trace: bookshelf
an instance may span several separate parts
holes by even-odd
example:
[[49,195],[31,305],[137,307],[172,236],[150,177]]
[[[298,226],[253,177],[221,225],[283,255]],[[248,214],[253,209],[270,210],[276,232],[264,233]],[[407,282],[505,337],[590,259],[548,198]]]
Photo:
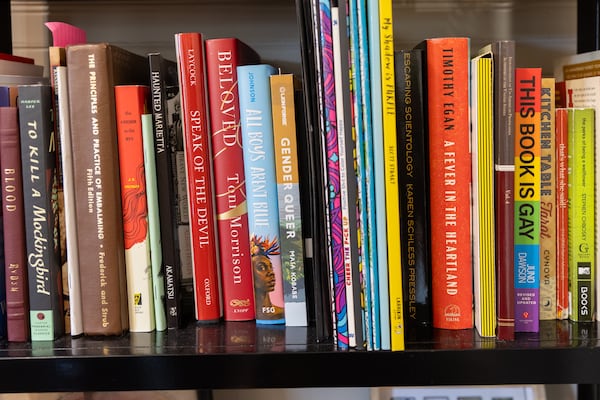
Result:
[[[330,387],[501,384],[579,384],[581,400],[594,398],[600,379],[600,350],[596,324],[587,327],[552,321],[543,324],[540,336],[519,336],[515,342],[499,342],[481,339],[472,331],[431,331],[417,342],[408,341],[406,352],[336,351],[332,343],[317,343],[312,329],[272,329],[258,328],[252,323],[203,326],[192,324],[181,330],[166,333],[130,334],[122,337],[101,339],[64,337],[52,343],[0,343],[0,392],[190,389]],[[598,9],[600,0],[578,2],[577,51],[586,51],[598,48]],[[10,1],[0,0],[0,49],[9,52],[14,43],[4,31],[11,26]],[[297,35],[293,23],[285,29],[283,43],[267,43],[262,47],[274,55],[283,47],[298,50]],[[267,11],[281,3],[288,14],[294,10],[293,1],[255,0],[249,3]],[[50,1],[56,5],[53,17],[64,15],[66,9],[86,1]],[[298,60],[293,54],[285,60],[293,68],[298,68]],[[148,7],[159,4],[160,0],[147,0]],[[234,344],[230,339],[231,334],[242,340]],[[123,13],[135,2],[127,1]],[[277,23],[278,29],[291,20]],[[181,7],[181,2],[174,2],[173,7]],[[102,1],[100,7],[112,2]],[[197,3],[221,3],[206,1]],[[334,367],[343,364],[344,369]],[[123,23],[117,19],[114,24]]]

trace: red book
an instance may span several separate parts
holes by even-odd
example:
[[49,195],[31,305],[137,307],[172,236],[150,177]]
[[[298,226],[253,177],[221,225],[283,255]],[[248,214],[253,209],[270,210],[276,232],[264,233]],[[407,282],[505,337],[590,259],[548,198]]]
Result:
[[27,64],[34,64],[34,60],[33,58],[18,56],[11,54],[0,52],[0,58],[1,60],[5,60],[19,62]]
[[205,44],[206,70],[212,144],[217,221],[218,227],[224,318],[228,321],[251,320],[255,318],[253,275],[250,252],[248,220],[242,142],[240,128],[240,114],[237,84],[237,65],[255,64],[260,61],[259,55],[250,47],[236,38],[206,39]]
[[433,324],[435,328],[456,329],[473,328],[472,306],[473,302],[472,285],[471,224],[470,203],[471,165],[469,122],[469,38],[439,38],[425,40],[423,44],[426,51],[429,127],[430,183],[432,290]]
[[15,342],[23,342],[29,340],[29,312],[27,266],[24,221],[24,215],[19,132],[17,113],[17,107],[0,107],[0,159],[3,217],[6,285],[7,323],[8,341]]
[[180,85],[182,125],[188,194],[188,199],[195,302],[195,316],[198,321],[206,322],[219,320],[222,315],[220,296],[219,266],[215,217],[214,194],[212,180],[212,167],[206,95],[205,74],[203,54],[203,39],[201,33],[176,33],[175,38],[177,65]]
[[115,90],[115,104],[118,140],[120,183],[122,205],[128,304],[130,332],[149,332],[155,329],[154,305],[150,253],[150,244],[148,222],[148,211],[144,162],[141,115],[148,112],[149,87],[142,85],[116,85]]
[[568,170],[568,110],[565,108],[557,108],[555,112],[556,118],[555,122],[556,126],[555,131],[556,137],[555,141],[556,161],[556,235],[556,289],[557,319],[568,319],[569,308],[568,283]]

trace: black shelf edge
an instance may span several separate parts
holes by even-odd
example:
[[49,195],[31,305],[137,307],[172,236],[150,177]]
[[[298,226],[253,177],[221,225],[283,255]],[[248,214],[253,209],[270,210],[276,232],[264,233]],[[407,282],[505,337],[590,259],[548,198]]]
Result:
[[92,339],[88,338],[72,339],[67,337],[52,343],[5,344],[0,350],[0,392],[39,392],[139,390],[215,389],[325,387],[526,384],[591,384],[600,382],[600,354],[595,325],[581,327],[564,322],[549,321],[540,335],[523,335],[511,343],[479,338],[474,331],[433,331],[429,339],[407,343],[407,350],[402,352],[376,351],[337,351],[332,343],[315,343],[311,336],[313,329],[284,328],[280,327],[259,328],[253,322],[207,326],[193,326],[163,334],[130,334],[120,338]]

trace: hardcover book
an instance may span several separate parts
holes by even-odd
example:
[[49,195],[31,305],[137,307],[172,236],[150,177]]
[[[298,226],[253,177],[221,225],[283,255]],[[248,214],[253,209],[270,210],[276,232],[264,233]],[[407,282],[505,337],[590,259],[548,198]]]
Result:
[[[419,47],[424,49],[426,56],[426,69],[429,137],[430,204],[432,279],[432,295],[433,327],[447,329],[464,329],[473,327],[472,300],[472,272],[470,195],[471,177],[471,158],[469,142],[469,38],[446,37],[426,40]],[[454,82],[450,88],[445,84],[449,81]]]
[[250,237],[250,248],[252,259],[256,313],[256,323],[261,324],[281,324],[285,322],[281,250],[281,242],[279,234],[279,223],[277,185],[275,170],[273,125],[272,121],[270,87],[269,77],[277,73],[275,67],[265,64],[237,66],[242,138],[244,153],[244,161]]
[[555,114],[556,154],[556,241],[556,318],[560,320],[568,320],[569,308],[568,280],[569,275],[568,268],[568,195],[568,112],[566,108],[556,108]]
[[471,121],[472,180],[473,200],[472,204],[473,264],[474,309],[474,324],[481,337],[492,337],[496,335],[496,277],[495,273],[496,263],[494,199],[493,108],[493,97],[492,88],[493,84],[492,55],[488,53],[478,55],[471,60],[471,102],[472,108]]
[[120,181],[123,220],[126,274],[127,280],[127,297],[130,332],[149,332],[155,330],[154,302],[150,253],[150,242],[148,224],[148,209],[144,162],[142,126],[141,116],[148,111],[148,104],[149,87],[141,85],[115,85],[115,108],[116,112]]
[[115,107],[114,86],[121,84],[147,84],[149,74],[146,58],[110,44],[95,44],[68,46],[67,59],[69,98],[78,100],[68,102],[72,132],[78,132],[71,136],[72,144],[75,199],[84,199],[76,202],[76,214],[78,237],[77,243],[79,256],[82,293],[84,335],[119,335],[129,328],[128,315],[123,230]]
[[182,120],[189,215],[191,248],[194,286],[196,320],[203,322],[217,322],[222,316],[222,311],[217,237],[211,149],[208,112],[207,107],[203,50],[203,39],[200,33],[191,32],[175,34],[175,43],[181,95]]
[[556,219],[556,183],[555,118],[555,78],[542,78],[541,99],[540,129],[541,133],[540,176],[540,274],[540,320],[556,320]]
[[540,128],[541,94],[541,68],[516,68],[515,75],[515,210],[514,214],[515,242],[514,252],[515,318],[515,332],[539,332],[540,246],[540,163],[541,137]]
[[180,259],[180,243],[178,239],[177,229],[179,222],[177,217],[178,201],[176,164],[177,136],[180,132],[179,115],[179,88],[176,62],[166,59],[159,53],[148,53],[150,71],[151,97],[155,150],[156,172],[160,226],[161,249],[162,261],[165,284],[165,306],[167,314],[167,328],[172,329],[183,326],[184,313],[182,309],[182,263]]
[[2,197],[2,219],[4,235],[4,248],[6,288],[7,323],[7,338],[9,342],[26,342],[29,338],[29,321],[28,272],[26,255],[23,192],[18,115],[17,107],[1,106],[0,111],[0,162]]
[[386,205],[385,212],[387,220],[388,272],[390,319],[390,338],[392,351],[404,350],[405,325],[402,274],[402,262],[401,257],[402,249],[400,231],[400,211],[398,174],[397,167],[398,163],[396,121],[394,54],[393,13],[391,0],[384,0],[380,2],[379,11],[380,44],[381,54],[380,63],[382,76],[381,80],[382,108],[383,116],[382,127],[383,141],[385,158],[384,163]]
[[423,58],[421,49],[400,50],[395,54],[397,127],[398,153],[398,178],[399,182],[401,242],[405,250],[402,254],[403,276],[404,312],[407,334],[413,336],[417,328],[432,325],[430,238],[429,215],[429,171],[426,135],[427,129],[425,91],[423,84]]
[[594,169],[595,113],[593,108],[570,108],[568,113],[568,247],[569,295],[569,318],[576,322],[590,322],[595,320],[596,307],[595,300],[595,277],[596,273],[595,254],[595,206]]
[[236,321],[251,320],[255,318],[255,311],[253,277],[249,241],[249,232],[242,142],[240,130],[240,114],[237,75],[237,65],[257,64],[260,59],[258,54],[245,43],[236,38],[209,39],[205,41],[207,87],[209,104],[215,188],[217,223],[218,231],[224,317],[225,321]]
[[499,40],[491,43],[480,50],[479,54],[491,53],[493,61],[493,75],[494,151],[495,171],[494,175],[495,209],[495,248],[503,251],[496,251],[496,274],[497,338],[503,340],[514,340],[514,202],[514,89],[515,43],[511,40]]
[[293,74],[279,74],[270,76],[271,95],[277,187],[279,210],[279,225],[283,280],[285,320],[287,326],[308,326],[304,268],[304,246],[302,232],[302,216],[297,142],[296,138],[297,134],[295,96],[297,83]]
[[29,290],[29,307],[31,335],[31,341],[42,341],[53,340],[65,333],[63,306],[59,237],[59,227],[57,209],[56,142],[52,109],[52,89],[50,85],[19,86],[18,107],[22,170],[23,178],[23,196]]
[[167,327],[165,304],[165,284],[161,241],[157,178],[156,167],[155,143],[153,117],[151,113],[145,113],[141,115],[144,168],[146,186],[147,211],[148,215],[148,232],[149,236],[153,302],[155,323],[157,332],[164,331]]

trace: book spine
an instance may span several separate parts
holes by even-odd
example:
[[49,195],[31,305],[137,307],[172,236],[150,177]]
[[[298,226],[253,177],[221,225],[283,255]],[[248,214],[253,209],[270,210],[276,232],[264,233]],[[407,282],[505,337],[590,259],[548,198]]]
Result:
[[515,74],[515,213],[514,217],[515,225],[514,279],[515,291],[515,332],[539,332],[540,246],[540,153],[541,147],[540,140],[541,70],[537,68],[517,68]]
[[430,287],[431,283],[429,231],[429,210],[428,189],[429,185],[428,158],[426,143],[426,119],[424,98],[422,49],[401,50],[395,54],[397,123],[398,159],[398,172],[400,205],[401,243],[405,245],[405,251],[402,252],[403,278],[404,313],[407,331],[414,333],[417,328],[424,326],[431,326],[432,320]]
[[25,240],[24,210],[19,130],[17,112],[17,107],[0,107],[0,167],[2,183],[2,202],[3,212],[2,219],[4,234],[4,244],[7,310],[7,338],[9,342],[23,342],[29,340],[29,308],[27,264]]
[[555,145],[556,153],[556,240],[555,244],[556,248],[556,318],[560,320],[568,320],[569,308],[568,279],[568,195],[568,112],[567,108],[556,108],[555,114],[556,136],[556,141]]
[[514,340],[514,197],[514,87],[515,45],[514,41],[499,41],[492,44],[492,50],[494,62],[494,125],[495,171],[495,208],[496,212],[495,227],[496,249],[504,249],[496,253],[497,301],[497,338],[503,340]]
[[595,318],[595,273],[595,211],[594,165],[595,119],[594,110],[590,108],[572,108],[568,112],[568,225],[569,317],[574,322],[592,322]]
[[65,329],[63,312],[62,285],[57,207],[56,145],[52,112],[52,88],[48,85],[36,85],[34,86],[19,86],[19,96],[18,101],[24,208],[29,290],[29,302],[31,337],[32,341],[54,340],[63,334]]
[[164,331],[167,327],[165,303],[165,285],[160,228],[160,221],[158,195],[158,189],[156,169],[155,138],[153,119],[152,113],[143,113],[141,117],[142,136],[143,146],[144,169],[146,185],[147,208],[148,218],[148,228],[150,248],[150,254],[152,281],[152,291],[154,307],[154,318],[157,331]]
[[[384,149],[382,131],[382,86],[373,82],[381,82],[381,58],[379,28],[379,2],[375,0],[367,0],[369,20],[377,23],[368,23],[370,74],[371,72],[371,102],[372,112],[374,179],[373,185],[375,193],[375,210],[385,210]],[[387,224],[384,212],[376,212],[376,227],[377,275],[379,296],[380,344],[381,350],[390,350],[390,322],[387,254]]]
[[285,317],[287,326],[308,326],[304,266],[304,248],[302,232],[302,220],[298,155],[297,142],[297,135],[294,76],[290,74],[270,76],[274,140],[274,150],[276,167],[277,187],[279,210],[279,229],[281,241],[281,254],[282,262]]
[[[465,38],[441,38],[427,40],[426,44],[429,129],[430,210],[431,226],[437,228],[431,230],[432,292],[433,326],[437,328],[454,329],[472,328],[472,276],[470,196],[471,157],[469,147],[469,40]],[[446,84],[450,79],[453,83],[452,90],[447,90]]]
[[228,37],[227,39],[213,39],[205,41],[207,85],[209,105],[216,200],[215,204],[216,208],[219,238],[224,314],[225,321],[236,321],[251,320],[255,318],[255,310],[252,268],[249,244],[249,230],[242,143],[239,129],[240,119],[239,99],[237,87],[237,65],[259,63],[259,55],[237,39]]
[[176,212],[177,206],[177,187],[174,179],[176,130],[172,112],[169,107],[168,88],[178,88],[176,63],[163,58],[160,53],[150,53],[148,57],[149,61],[151,92],[151,100],[155,149],[156,176],[157,182],[162,263],[165,285],[165,306],[167,313],[167,326],[170,330],[183,326],[181,292],[181,265],[179,253],[179,242],[176,228],[177,224]]
[[175,39],[181,97],[182,116],[188,201],[190,220],[190,232],[192,253],[196,319],[203,322],[218,321],[222,314],[216,228],[216,222],[214,202],[214,190],[212,178],[212,161],[210,145],[206,96],[203,44],[203,39],[200,33],[177,33]]
[[541,146],[540,165],[541,171],[540,180],[541,184],[540,197],[540,255],[541,259],[540,272],[540,320],[552,320],[556,319],[556,212],[556,175],[555,170],[556,166],[555,133],[555,78],[543,78],[541,90],[541,112],[540,116]]
[[[341,46],[341,26],[342,22],[339,17],[339,9],[331,6],[330,2],[322,0],[319,3],[320,29],[320,48],[322,55],[322,95],[324,103],[325,126],[323,132],[326,149],[326,170],[329,204],[329,232],[332,269],[334,304],[336,327],[336,340],[339,348],[346,348],[350,346],[350,321],[346,282],[346,271],[344,238],[342,192],[342,178],[340,169],[344,167],[339,140],[339,131],[344,131],[344,102],[340,95],[341,91],[341,75],[336,73],[336,68],[340,68]],[[334,22],[337,22],[338,29],[334,29]]]
[[67,246],[67,268],[65,273],[64,267],[62,272],[67,274],[67,284],[68,290],[62,290],[68,298],[64,305],[69,307],[67,314],[69,318],[71,336],[77,336],[83,334],[83,329],[80,276],[79,271],[79,258],[77,244],[77,229],[75,213],[73,155],[71,150],[71,133],[70,129],[67,67],[62,65],[55,67],[57,104],[59,121],[58,125],[61,148],[67,151],[61,151],[60,158],[62,165],[62,176],[64,200],[65,245]]
[[261,324],[285,324],[282,266],[280,247],[277,189],[275,170],[272,115],[269,77],[277,73],[275,68],[266,64],[237,66],[242,138],[248,209],[250,240],[250,247],[254,277],[254,287],[256,310],[256,323]]
[[372,126],[373,113],[371,103],[371,78],[369,52],[368,12],[366,0],[358,0],[357,7],[359,21],[358,28],[359,45],[360,77],[363,89],[361,93],[363,106],[362,108],[365,134],[364,141],[365,164],[366,212],[366,241],[368,241],[368,256],[365,262],[365,269],[364,278],[367,283],[364,288],[368,306],[369,319],[364,323],[369,325],[371,331],[369,344],[372,342],[372,350],[379,350],[381,346],[381,329],[378,272],[377,235],[377,224],[375,192],[375,186],[371,183],[375,181],[373,125]]
[[493,110],[492,83],[492,62],[491,55],[484,54],[474,58],[471,62],[471,72],[472,113],[471,124],[472,174],[473,202],[472,207],[473,225],[473,264],[474,296],[474,321],[477,330],[482,337],[492,337],[496,335],[496,305],[495,246],[494,198]]
[[135,55],[120,48],[106,44],[71,45],[67,49],[67,59],[69,98],[78,100],[69,102],[69,110],[72,132],[78,132],[71,136],[72,142],[74,181],[78,238],[77,242],[82,290],[84,335],[119,335],[129,328],[123,232],[114,92],[115,84],[137,84],[146,82],[149,76],[146,57]]
[[155,329],[154,306],[152,290],[152,280],[148,223],[148,214],[142,136],[141,115],[147,112],[147,105],[148,87],[133,85],[116,85],[115,90],[115,102],[119,158],[119,164],[123,221],[128,300],[130,332],[149,332]]
[[[371,318],[371,304],[369,275],[370,263],[370,251],[368,235],[367,192],[367,164],[365,139],[367,125],[364,98],[365,85],[369,84],[363,71],[366,66],[361,51],[361,38],[362,30],[359,14],[359,1],[353,0],[348,2],[350,49],[350,74],[352,133],[352,140],[346,139],[346,146],[351,145],[351,148],[346,147],[346,153],[354,156],[345,158],[353,162],[348,167],[349,182],[348,187],[356,191],[348,199],[351,228],[356,225],[356,234],[351,236],[350,246],[357,248],[356,257],[357,261],[352,263],[352,288],[355,322],[355,339],[357,347],[372,350],[373,344]],[[356,223],[352,225],[353,204],[356,204]]]
[[381,72],[383,119],[382,123],[383,131],[385,185],[386,203],[385,212],[387,219],[388,280],[389,286],[390,330],[391,351],[404,350],[404,342],[405,330],[403,310],[404,306],[402,278],[400,223],[399,185],[397,176],[396,105],[395,100],[394,49],[392,0],[384,0],[380,2],[379,11],[380,42],[381,56],[380,62]]

